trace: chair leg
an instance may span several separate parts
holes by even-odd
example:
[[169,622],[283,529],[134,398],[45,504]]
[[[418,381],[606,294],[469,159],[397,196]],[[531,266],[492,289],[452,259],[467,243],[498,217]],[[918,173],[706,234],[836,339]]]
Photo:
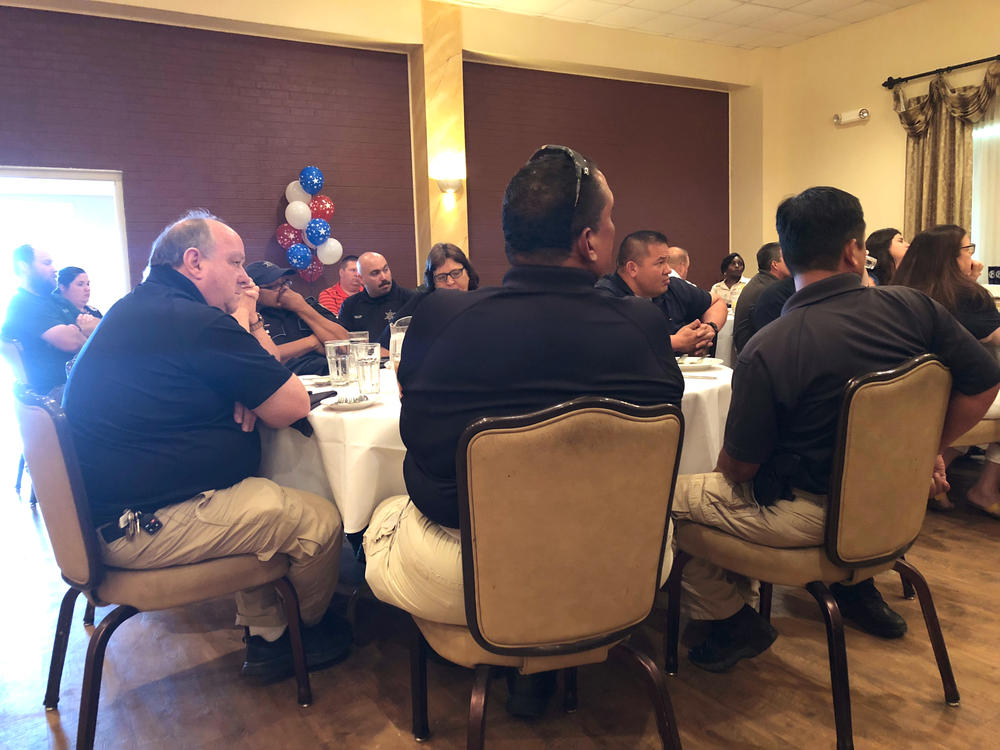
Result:
[[485,734],[486,705],[487,701],[489,684],[493,669],[488,665],[477,665],[474,678],[474,684],[471,696],[467,737],[467,750],[482,750],[484,746]]
[[929,588],[922,574],[911,564],[900,558],[895,564],[894,568],[906,582],[915,588],[923,614],[929,637],[942,680],[946,703],[950,706],[959,706],[960,697],[934,604]]
[[[902,572],[899,573],[902,587],[902,595],[904,599],[911,600],[915,598],[915,591],[912,584]],[[905,560],[905,555],[900,555],[899,560]]]
[[301,629],[298,599],[293,587],[287,578],[283,577],[274,581],[274,585],[283,601],[294,664],[297,687],[297,702],[302,707],[308,707],[312,702],[311,688],[306,661]]
[[770,623],[771,615],[772,600],[773,590],[773,584],[761,580],[759,592],[759,613],[763,619]]
[[25,460],[22,452],[19,461],[19,463],[15,485],[15,489],[17,494],[20,500],[20,493],[22,484],[22,480],[25,466]]
[[611,650],[616,656],[639,667],[644,675],[649,695],[652,702],[663,747],[673,750],[680,750],[681,746],[677,725],[664,674],[650,657],[636,649],[626,642],[621,642]]
[[45,708],[50,711],[56,709],[58,705],[61,678],[65,660],[73,613],[75,603],[80,591],[70,587],[64,596],[60,607],[50,664],[48,681],[44,701]]
[[430,737],[427,707],[427,653],[428,645],[418,627],[413,622],[410,652],[411,682],[411,714],[412,732],[416,741],[421,742],[427,741]]
[[853,750],[853,736],[848,669],[842,618],[836,601],[826,585],[819,581],[814,581],[805,586],[819,604],[824,617],[827,633],[829,658],[837,740],[837,750]]
[[564,690],[564,711],[567,713],[572,713],[576,711],[578,707],[578,698],[577,685],[578,671],[576,667],[571,667],[563,670]]
[[114,631],[124,622],[139,611],[134,607],[123,605],[116,608],[106,616],[97,627],[91,637],[88,648],[81,697],[77,738],[77,749],[92,750],[94,742],[104,658],[107,645]]
[[84,625],[93,625],[95,618],[95,605],[89,600],[87,600],[83,620]]
[[682,577],[683,569],[692,556],[686,552],[678,549],[674,558],[667,584],[668,595],[667,624],[664,640],[664,670],[667,674],[674,675],[678,672],[678,650],[680,619],[680,601],[682,589]]

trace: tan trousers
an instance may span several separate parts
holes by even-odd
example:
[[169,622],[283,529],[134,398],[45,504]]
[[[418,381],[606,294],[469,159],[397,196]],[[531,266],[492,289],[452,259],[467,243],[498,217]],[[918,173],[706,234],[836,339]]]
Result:
[[[107,545],[98,533],[105,562],[111,566],[134,569],[150,569],[190,563],[237,554],[254,554],[263,562],[278,554],[287,554],[290,561],[288,577],[298,595],[302,620],[305,625],[317,624],[328,607],[338,579],[342,533],[341,519],[333,503],[315,494],[283,487],[263,478],[249,478],[229,488],[205,492],[189,500],[162,508],[155,513],[164,526],[153,536],[141,530],[132,540],[122,537]],[[238,625],[276,627],[286,623],[273,585],[264,585],[236,593]]]
[[457,625],[466,625],[460,539],[457,530],[443,527],[427,519],[406,496],[389,497],[375,509],[363,542],[366,558],[366,579],[377,598],[428,621]]
[[[825,497],[797,491],[793,500],[780,500],[770,506],[760,506],[753,498],[750,483],[732,484],[719,473],[679,475],[676,487],[672,515],[677,520],[687,520],[710,526],[749,541],[780,548],[814,546],[822,543],[824,538],[826,507]],[[685,565],[683,577],[684,603],[689,609],[692,619],[703,620],[725,619],[740,610],[746,602],[738,581],[724,570],[702,559],[694,558]]]

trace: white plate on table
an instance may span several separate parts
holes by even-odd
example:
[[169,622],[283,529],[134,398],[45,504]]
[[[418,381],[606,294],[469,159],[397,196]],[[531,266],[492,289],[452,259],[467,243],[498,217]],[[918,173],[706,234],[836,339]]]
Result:
[[682,372],[692,372],[713,369],[723,365],[724,363],[722,359],[709,357],[689,357],[685,355],[677,359],[677,364]]
[[381,403],[381,399],[376,396],[367,396],[365,400],[352,402],[341,402],[337,396],[324,399],[320,402],[323,407],[336,411],[353,411],[367,408]]

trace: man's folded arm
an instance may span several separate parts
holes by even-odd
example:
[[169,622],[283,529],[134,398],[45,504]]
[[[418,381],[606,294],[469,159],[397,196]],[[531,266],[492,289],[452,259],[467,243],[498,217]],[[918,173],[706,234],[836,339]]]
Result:
[[298,377],[292,374],[281,387],[262,403],[252,410],[267,426],[274,428],[286,427],[309,414],[310,408],[309,396]]
[[960,436],[977,424],[983,417],[994,401],[1000,389],[1000,383],[978,394],[970,395],[965,395],[957,391],[952,392],[945,418],[940,447],[941,452],[948,447]]
[[68,352],[76,352],[81,349],[87,338],[79,326],[71,324],[60,324],[50,328],[41,334],[41,338],[50,345],[60,350]]

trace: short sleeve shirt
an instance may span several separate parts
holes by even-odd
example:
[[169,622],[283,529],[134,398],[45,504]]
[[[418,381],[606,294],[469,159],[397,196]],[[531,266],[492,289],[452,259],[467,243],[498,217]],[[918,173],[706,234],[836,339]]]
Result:
[[842,395],[849,379],[874,371],[890,369],[921,353],[935,353],[951,370],[955,390],[967,395],[981,393],[1000,382],[1000,365],[943,307],[918,291],[902,287],[863,287],[858,276],[848,272],[809,284],[790,298],[781,317],[754,336],[740,354],[733,379],[733,390],[724,439],[725,452],[738,461],[761,465],[754,482],[758,502],[769,503],[796,488],[819,494],[827,493]]
[[3,340],[18,340],[22,348],[22,358],[28,384],[37,392],[45,394],[66,381],[66,363],[74,356],[75,352],[58,349],[42,339],[42,334],[55,326],[75,324],[77,313],[72,313],[63,308],[51,295],[39,296],[19,287],[10,301],[2,331]]
[[64,407],[69,419],[94,522],[98,525],[116,519],[123,509],[152,510],[191,498],[206,490],[226,488],[256,473],[261,456],[258,432],[244,432],[232,417],[236,402],[253,409],[272,396],[292,375],[228,314],[207,304],[193,283],[170,267],[153,267],[146,281],[110,309],[81,352],[64,392]]
[[[264,322],[265,327],[274,344],[278,346],[296,341],[313,334],[312,329],[294,311],[273,307],[260,307],[259,312]],[[295,373],[302,374],[324,375],[329,373],[325,353],[310,351],[285,362],[285,367]],[[337,322],[336,316],[310,297],[306,301],[317,312],[333,322]]]
[[956,307],[955,316],[962,325],[978,340],[988,338],[1000,325],[1000,313],[992,302],[984,300],[980,303],[975,299],[967,297],[958,300]]
[[372,298],[365,289],[347,298],[343,303],[338,317],[341,324],[349,331],[368,331],[370,342],[378,341],[387,324],[393,320],[400,309],[414,294],[414,290],[403,288],[394,282],[389,292],[379,297]]
[[653,300],[655,304],[659,306],[668,321],[669,334],[673,335],[682,327],[701,317],[711,304],[712,298],[709,293],[681,279],[671,278],[668,288],[663,294]]

